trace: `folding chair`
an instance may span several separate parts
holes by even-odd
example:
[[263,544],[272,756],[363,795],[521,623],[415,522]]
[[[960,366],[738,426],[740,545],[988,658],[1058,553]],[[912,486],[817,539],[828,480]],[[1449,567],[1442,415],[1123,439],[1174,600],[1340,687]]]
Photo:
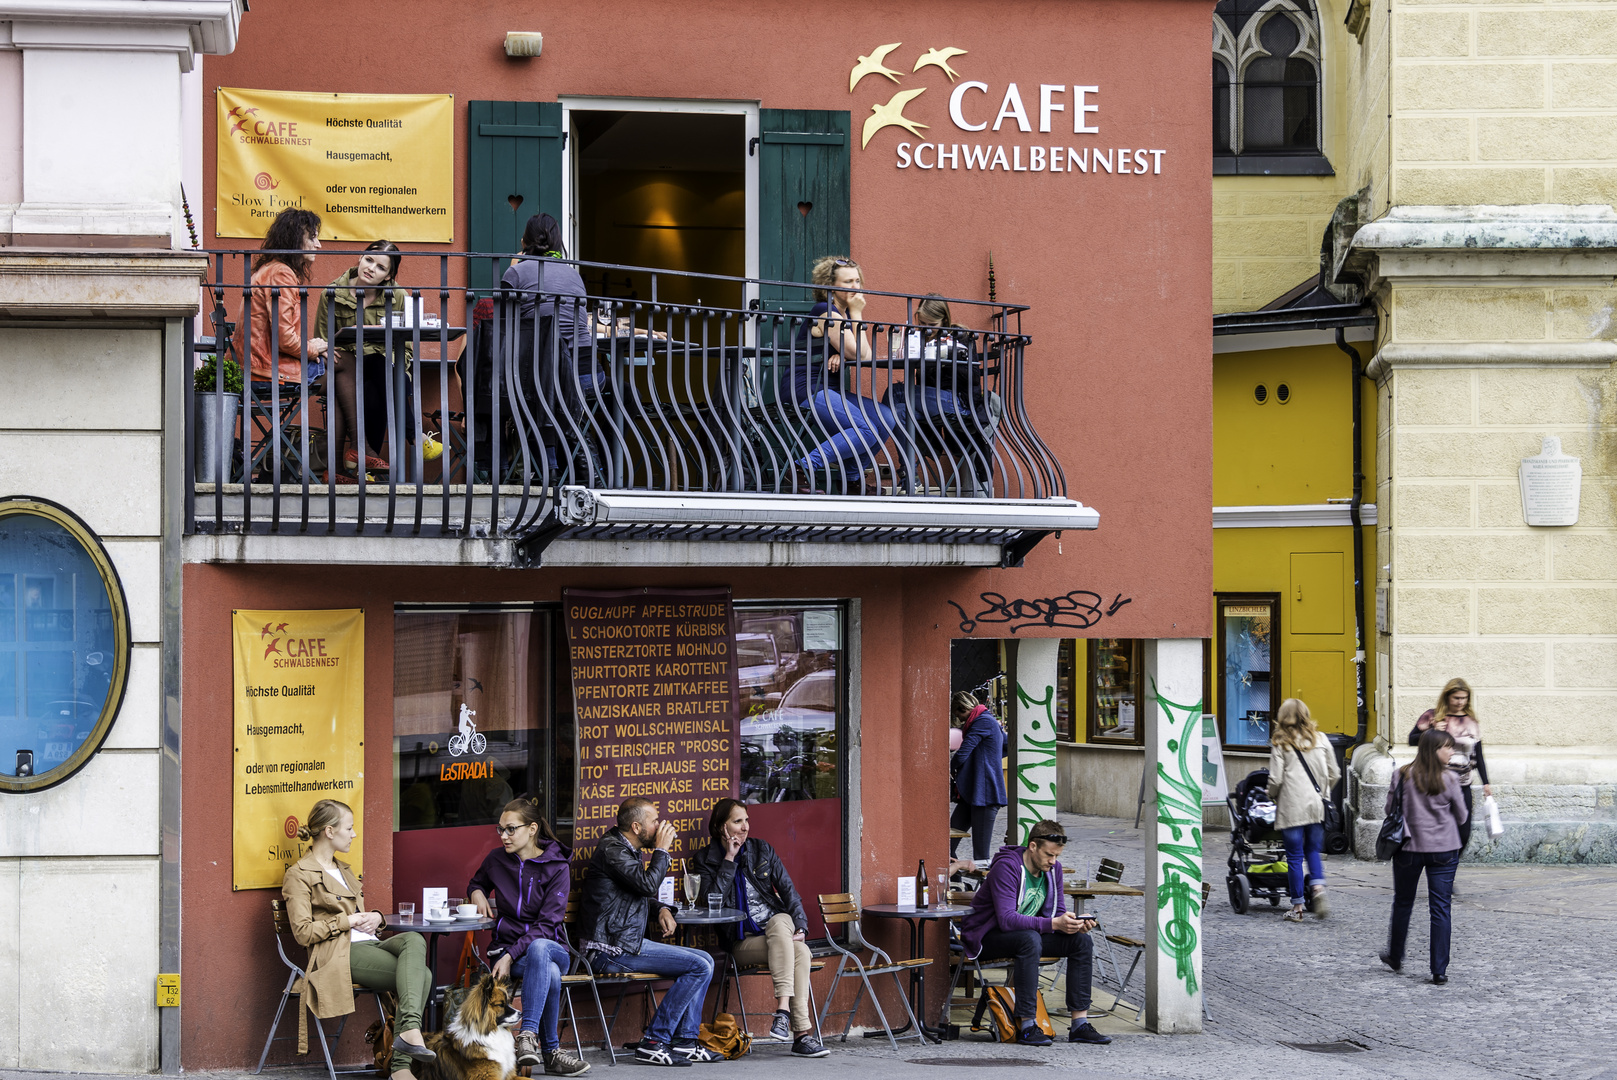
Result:
[[[955,992],[968,965],[979,996],[991,985],[983,974],[989,970],[1001,970],[1005,972],[1004,982],[998,985],[1010,986],[1012,978],[1012,962],[1009,958],[984,960],[965,956],[965,947],[958,921],[952,920],[948,923],[950,948],[953,967],[949,991],[945,1001],[945,1009],[952,1007]],[[1061,961],[1061,957],[1039,957],[1040,992],[1054,985],[1056,967]],[[972,904],[975,892],[951,891],[948,898],[951,903]],[[966,989],[969,996],[971,989],[969,984]]]
[[[312,462],[305,463],[302,446],[303,430],[308,427],[310,458],[318,459],[325,446],[324,419],[316,427],[312,417],[302,417],[301,387],[295,382],[278,382],[279,403],[275,401],[276,387],[269,380],[249,380],[247,388],[246,434],[251,447],[250,460],[245,471],[244,483],[250,483],[257,472],[272,467],[276,446],[280,448],[282,476],[300,479],[306,470],[312,472]],[[308,389],[310,411],[318,408],[323,416],[326,408],[326,398],[323,390],[324,376],[311,374]]]
[[[898,1053],[898,1040],[886,1018],[870,979],[871,975],[892,975],[909,1022],[909,1033],[899,1037],[917,1039],[925,1045],[926,1037],[910,1003],[908,992],[900,975],[932,964],[931,958],[893,960],[887,953],[863,939],[859,904],[850,893],[818,895],[819,908],[827,930],[827,939],[840,958],[825,1005],[816,1022],[822,1030],[839,982],[845,978],[859,978],[860,987],[849,1009],[841,1041],[845,1043],[859,1004],[867,990],[894,1052]],[[831,935],[831,926],[841,924],[847,926],[848,948],[837,942]],[[871,962],[867,965],[857,954],[862,950],[869,953]]]
[[[270,1047],[276,1042],[296,1040],[296,1034],[280,1037],[276,1035],[289,1000],[297,999],[297,1008],[302,1010],[301,991],[295,988],[298,981],[304,977],[306,969],[292,960],[287,948],[288,941],[298,948],[292,936],[283,900],[278,898],[270,900],[277,953],[290,972],[282,991],[275,1018],[263,1049],[255,1074],[263,1073]],[[375,1063],[369,1062],[359,1067],[338,1070],[334,1066],[330,1050],[338,1044],[350,1014],[342,1016],[332,1033],[328,1035],[319,1017],[311,1013],[309,1020],[313,1023],[328,1075],[333,1080],[340,1074],[371,1073],[375,1071]],[[352,988],[355,995],[370,994],[376,1001],[379,1017],[385,1029],[388,1018],[379,992],[355,983]],[[307,1067],[300,1062],[269,1068],[274,1069]]]
[[[581,1057],[583,1052],[571,995],[572,991],[581,986],[589,985],[602,1032],[602,1048],[608,1052],[611,1065],[616,1066],[616,1053],[612,1041],[611,1032],[630,986],[640,986],[645,992],[649,1011],[654,1012],[658,1005],[652,985],[664,976],[639,972],[609,972],[597,974],[585,952],[575,947],[571,939],[576,919],[578,900],[571,895],[563,918],[568,938],[567,947],[573,958],[573,971],[562,976],[562,996],[566,1003],[567,1021],[573,1026],[575,1038]],[[602,986],[619,988],[611,1017],[605,1014],[599,991]]]

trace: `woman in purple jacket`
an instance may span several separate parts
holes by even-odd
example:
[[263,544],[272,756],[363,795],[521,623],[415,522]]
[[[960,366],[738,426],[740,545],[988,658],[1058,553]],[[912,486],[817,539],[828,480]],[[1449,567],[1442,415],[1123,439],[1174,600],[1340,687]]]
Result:
[[1457,773],[1448,767],[1457,745],[1449,733],[1431,727],[1421,734],[1415,761],[1394,773],[1384,807],[1389,813],[1401,793],[1406,839],[1392,861],[1394,892],[1388,947],[1379,957],[1391,970],[1400,971],[1419,879],[1425,870],[1431,926],[1429,947],[1432,983],[1446,985],[1451,933],[1451,902],[1454,878],[1461,851],[1459,826],[1469,818]]
[[559,1047],[559,1013],[562,973],[571,965],[571,957],[563,941],[563,926],[570,887],[569,861],[572,851],[557,839],[533,800],[520,798],[507,803],[496,826],[502,848],[490,852],[469,883],[469,898],[485,918],[495,918],[490,954],[501,952],[492,969],[496,977],[507,977],[515,967],[522,979],[522,1019],[516,1042],[517,1065],[541,1065],[551,1075],[576,1076],[588,1071],[591,1066]]

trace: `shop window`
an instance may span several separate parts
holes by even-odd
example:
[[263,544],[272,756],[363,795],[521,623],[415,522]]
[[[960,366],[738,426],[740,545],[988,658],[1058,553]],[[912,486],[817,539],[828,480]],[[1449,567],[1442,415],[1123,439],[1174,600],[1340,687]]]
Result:
[[1072,639],[1064,639],[1059,643],[1057,661],[1055,714],[1056,736],[1059,741],[1074,741],[1074,719],[1077,712],[1075,697],[1078,687],[1077,642]]
[[1281,699],[1278,594],[1218,595],[1217,637],[1219,681],[1218,711],[1224,744],[1231,748],[1265,748],[1269,745],[1270,725]]
[[1091,742],[1139,745],[1143,744],[1143,718],[1141,711],[1144,698],[1143,673],[1143,641],[1136,639],[1093,639],[1089,641],[1088,678],[1088,735]]
[[1310,0],[1218,0],[1213,19],[1214,174],[1273,175],[1331,175],[1333,171],[1321,150],[1321,38],[1317,13]]
[[754,607],[735,605],[737,667],[740,698],[740,798],[747,803],[778,803],[841,798],[846,722],[846,677],[841,609],[831,606]]
[[99,749],[120,706],[127,673],[130,646],[127,609],[119,580],[101,543],[82,521],[62,507],[38,499],[0,499],[0,791],[31,791],[50,786],[71,777]]

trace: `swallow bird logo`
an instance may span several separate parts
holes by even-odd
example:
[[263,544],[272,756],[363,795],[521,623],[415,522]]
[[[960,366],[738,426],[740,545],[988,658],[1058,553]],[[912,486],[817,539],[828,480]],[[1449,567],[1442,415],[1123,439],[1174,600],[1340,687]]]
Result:
[[954,57],[967,54],[967,50],[951,47],[941,49],[934,48],[930,49],[919,58],[913,68],[913,72],[919,72],[923,66],[936,66],[944,72],[952,83],[957,80],[958,74],[947,62]]
[[905,116],[902,111],[910,102],[925,92],[924,88],[900,91],[884,104],[871,105],[872,115],[864,121],[861,148],[867,147],[870,140],[877,132],[888,126],[901,126],[917,137],[928,126]]
[[272,628],[272,623],[266,623],[260,632],[261,642],[264,637],[270,636],[273,631]]
[[881,46],[875,49],[868,55],[861,55],[850,73],[849,92],[853,92],[856,85],[866,76],[872,74],[881,74],[897,84],[902,73],[883,66],[888,54],[903,44],[899,42]]
[[272,638],[264,653],[265,660],[272,655],[281,653],[279,638]]

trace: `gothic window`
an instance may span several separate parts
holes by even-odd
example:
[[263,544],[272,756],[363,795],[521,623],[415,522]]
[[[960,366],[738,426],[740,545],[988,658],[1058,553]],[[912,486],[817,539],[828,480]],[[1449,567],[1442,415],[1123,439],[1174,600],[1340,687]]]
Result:
[[1321,40],[1318,17],[1312,0],[1218,0],[1213,21],[1213,134],[1216,174],[1329,174],[1333,171],[1321,152]]

